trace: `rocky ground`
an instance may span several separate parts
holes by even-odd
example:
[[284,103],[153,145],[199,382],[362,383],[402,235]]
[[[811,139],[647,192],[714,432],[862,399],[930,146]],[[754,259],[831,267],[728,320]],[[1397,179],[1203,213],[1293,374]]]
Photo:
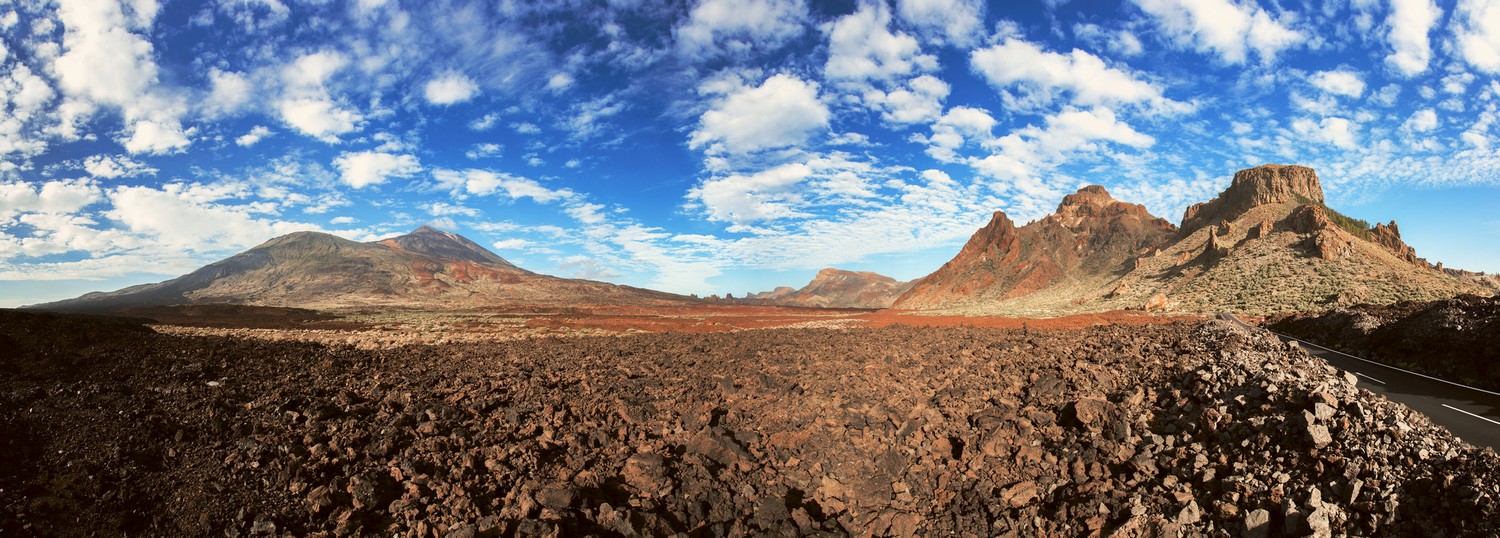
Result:
[[210,336],[161,335],[130,321],[0,312],[0,536],[112,535],[251,536],[297,535],[505,536],[614,535],[1195,535],[1494,535],[1500,532],[1500,458],[1457,441],[1422,417],[1354,387],[1354,380],[1277,341],[1218,322],[1048,330],[950,327],[768,330],[727,333],[558,338],[381,349]]
[[1423,302],[1402,302],[1389,305],[1364,305],[1312,313],[1290,315],[1268,320],[1271,329],[1365,358],[1489,390],[1500,390],[1500,297],[1459,296],[1453,299]]

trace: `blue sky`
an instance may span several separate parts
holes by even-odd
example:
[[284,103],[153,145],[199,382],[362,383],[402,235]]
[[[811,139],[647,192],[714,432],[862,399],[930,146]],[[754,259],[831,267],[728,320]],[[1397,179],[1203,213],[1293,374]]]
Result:
[[1454,267],[1500,272],[1500,165],[1495,142],[1500,64],[1500,0],[1352,0],[1348,1],[1128,0],[1120,2],[921,0],[834,2],[759,0],[536,2],[261,0],[18,0],[0,8],[0,305],[12,306],[170,278],[293,230],[321,230],[362,241],[392,236],[426,223],[462,233],[528,269],[687,293],[741,293],[804,283],[822,266],[875,271],[907,280],[939,267],[997,209],[1022,222],[1046,215],[1067,192],[1095,183],[1176,223],[1186,205],[1212,198],[1238,169],[1272,161],[1317,167],[1333,207],[1373,222],[1395,219],[1419,254]]

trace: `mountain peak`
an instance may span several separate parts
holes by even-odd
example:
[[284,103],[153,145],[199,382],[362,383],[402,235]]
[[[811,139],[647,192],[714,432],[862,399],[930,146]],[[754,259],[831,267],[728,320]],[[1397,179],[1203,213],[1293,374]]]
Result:
[[1263,205],[1312,201],[1320,204],[1324,202],[1324,194],[1316,172],[1310,167],[1294,165],[1268,164],[1236,172],[1230,186],[1212,201],[1192,205],[1185,212],[1180,233],[1185,235],[1219,221],[1232,221],[1251,209]]
[[514,268],[513,264],[479,245],[459,235],[437,229],[427,225],[422,225],[412,232],[404,235],[379,241],[378,244],[395,249],[435,258],[509,267]]
[[1077,192],[1065,196],[1060,204],[1058,208],[1058,213],[1062,213],[1064,208],[1088,204],[1101,206],[1110,204],[1116,201],[1103,186],[1095,185],[1090,185],[1079,189]]

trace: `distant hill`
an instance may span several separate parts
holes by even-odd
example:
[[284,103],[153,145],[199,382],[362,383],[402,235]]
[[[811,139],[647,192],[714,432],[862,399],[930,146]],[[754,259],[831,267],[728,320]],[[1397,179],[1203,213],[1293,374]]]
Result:
[[895,307],[1020,315],[1049,315],[1118,309],[1142,308],[1212,313],[1223,310],[1253,313],[1278,313],[1363,303],[1385,304],[1403,300],[1435,300],[1467,293],[1486,293],[1484,276],[1432,266],[1403,242],[1396,223],[1370,225],[1328,209],[1316,171],[1302,166],[1266,165],[1237,172],[1230,187],[1211,201],[1188,207],[1180,229],[1148,214],[1141,206],[1115,201],[1101,187],[1089,186],[1065,198],[1055,214],[1017,229],[1000,211],[955,257],[933,274],[919,280],[895,302]]
[[810,283],[799,289],[780,287],[772,291],[747,295],[741,302],[770,305],[834,308],[887,308],[912,284],[872,272],[859,272],[830,268],[820,270]]
[[368,307],[429,309],[462,308],[511,304],[656,304],[689,301],[687,297],[607,283],[542,275],[518,267],[460,235],[423,226],[408,234],[372,243],[357,242],[318,232],[297,232],[280,237],[172,280],[28,307],[36,309],[75,311],[115,311],[168,305],[219,304],[326,309]]

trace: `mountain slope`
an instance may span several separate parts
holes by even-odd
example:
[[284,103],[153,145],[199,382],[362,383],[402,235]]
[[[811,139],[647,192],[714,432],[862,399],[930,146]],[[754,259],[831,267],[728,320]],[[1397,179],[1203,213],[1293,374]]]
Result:
[[1344,216],[1326,206],[1320,181],[1312,169],[1300,166],[1266,165],[1237,172],[1229,188],[1213,200],[1187,208],[1181,229],[1150,225],[1149,215],[1106,209],[1130,204],[1079,204],[1078,195],[1099,196],[1085,191],[1066,197],[1057,214],[1017,229],[1001,214],[979,231],[956,257],[896,301],[896,307],[1019,315],[1047,315],[1144,308],[1210,313],[1226,310],[1251,313],[1276,313],[1352,304],[1437,299],[1484,291],[1474,278],[1455,278],[1456,273],[1427,263],[1402,241],[1395,222],[1373,226]]
[[1163,243],[1177,231],[1169,222],[1149,214],[1143,206],[1114,200],[1103,187],[1089,186],[1065,197],[1054,214],[1019,228],[1002,212],[996,212],[988,225],[976,232],[958,255],[932,274],[914,282],[912,288],[896,301],[895,307],[910,309],[949,308],[1002,302],[1053,288],[1095,287],[1130,268],[1125,265],[1145,250]]
[[773,291],[747,295],[744,301],[755,304],[831,308],[888,308],[912,284],[872,272],[859,272],[842,270],[834,268],[824,268],[808,284],[799,290],[781,286]]
[[33,306],[38,309],[80,311],[106,311],[166,305],[219,303],[323,309],[365,307],[422,308],[462,308],[506,304],[641,304],[687,300],[681,296],[606,283],[540,275],[520,268],[463,237],[424,226],[409,234],[372,243],[361,243],[318,232],[299,232],[282,236],[178,278],[159,283],[136,286],[109,293],[91,293],[74,299]]

